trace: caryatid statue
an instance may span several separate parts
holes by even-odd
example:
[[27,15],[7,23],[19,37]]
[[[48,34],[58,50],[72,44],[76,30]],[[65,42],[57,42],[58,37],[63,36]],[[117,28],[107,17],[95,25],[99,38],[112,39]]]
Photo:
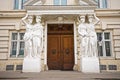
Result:
[[93,14],[89,15],[91,14],[87,15],[86,16],[88,20],[87,21],[89,22],[86,22],[85,18],[86,20],[85,16],[80,16],[80,19],[78,19],[79,23],[78,30],[78,32],[80,36],[80,52],[81,56],[88,57],[96,57],[98,53],[97,46],[97,35],[95,31],[95,26],[99,21],[99,20],[94,13],[94,16]]
[[22,18],[23,23],[24,22],[26,30],[25,34],[23,40],[24,38],[25,44],[25,51],[24,51],[26,58],[30,58],[33,57],[33,51],[32,47],[33,47],[32,43],[33,35],[32,37],[33,28],[32,30],[33,26],[33,23],[32,25],[33,20],[33,16],[26,14],[26,16]]
[[28,16],[28,13],[23,19],[22,17],[22,21],[25,23],[26,31],[24,36],[25,46],[25,50],[26,58],[40,58],[41,56],[41,54],[43,50],[43,27],[41,23],[41,16],[35,16],[36,17],[35,21],[36,19],[36,23],[34,24],[32,24],[34,16],[29,16],[31,15]]
[[80,52],[81,56],[88,56],[88,51],[87,53],[88,49],[88,38],[87,34],[88,36],[87,27],[85,21],[85,16],[79,16],[78,20],[79,22],[78,28],[78,32],[80,36]]
[[41,54],[43,50],[43,27],[41,23],[41,16],[37,15],[36,18],[36,22],[34,26],[33,27],[33,35],[32,33],[33,39],[33,47],[34,57],[41,57]]
[[92,57],[96,57],[98,55],[97,44],[97,35],[95,30],[95,26],[99,21],[99,20],[96,16],[95,14],[91,14],[90,16],[90,14],[87,16],[88,18],[87,31],[89,38],[88,42],[89,40],[88,45],[88,50],[89,48],[88,53],[89,55],[87,56]]

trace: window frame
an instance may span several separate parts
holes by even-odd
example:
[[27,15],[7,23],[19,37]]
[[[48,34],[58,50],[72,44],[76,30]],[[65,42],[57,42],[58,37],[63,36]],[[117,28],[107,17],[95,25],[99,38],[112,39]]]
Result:
[[66,0],[66,4],[62,4],[62,0],[59,0],[59,4],[55,4],[55,0],[53,0],[53,5],[55,5],[66,6],[67,4],[67,0]]
[[[98,4],[98,8],[108,8],[108,0],[96,0],[97,4]],[[106,2],[106,6],[105,4]],[[105,2],[105,3],[104,4],[104,2]]]
[[[24,3],[25,2],[28,0],[14,0],[14,8],[15,10],[24,9],[24,5],[23,7]],[[16,7],[16,1],[18,1],[17,9]]]
[[[23,59],[25,54],[23,54],[23,55],[19,57],[20,44],[20,42],[24,42],[24,40],[20,40],[20,33],[25,33],[25,31],[11,31],[10,33],[9,46],[9,53],[8,58],[13,59]],[[11,55],[12,53],[11,54],[12,48],[12,42],[16,42],[15,41],[17,42],[16,55],[12,57]],[[17,33],[17,40],[12,40],[12,33]],[[25,42],[24,45],[25,47]]]
[[[115,58],[114,49],[113,49],[113,38],[112,38],[112,31],[109,30],[106,30],[106,31],[101,31],[100,29],[99,31],[96,31],[96,33],[102,33],[102,42],[103,42],[103,45],[102,48],[103,50],[102,51],[103,52],[103,56],[101,56],[98,54],[98,57],[102,59],[114,59]],[[111,53],[111,56],[106,56],[105,41],[110,41],[110,53]],[[109,40],[105,40],[105,38],[104,38],[105,36],[104,36],[105,34],[104,33],[110,33],[110,39]],[[103,35],[104,34],[104,35]]]

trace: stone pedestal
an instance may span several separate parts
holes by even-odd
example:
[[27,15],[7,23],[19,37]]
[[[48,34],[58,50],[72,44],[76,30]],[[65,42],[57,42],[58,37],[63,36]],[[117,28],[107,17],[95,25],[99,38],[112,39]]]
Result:
[[81,71],[85,73],[100,73],[99,62],[99,58],[97,57],[81,57]]
[[41,70],[41,64],[40,66],[41,63],[40,58],[24,58],[23,63],[23,68],[22,72],[40,72]]

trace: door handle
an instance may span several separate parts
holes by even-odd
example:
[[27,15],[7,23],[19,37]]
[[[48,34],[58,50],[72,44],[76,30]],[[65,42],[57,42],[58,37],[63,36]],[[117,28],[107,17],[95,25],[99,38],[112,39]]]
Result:
[[56,54],[56,49],[52,49],[52,54]]
[[67,47],[67,49],[65,49],[65,53],[68,54],[70,53],[70,51]]

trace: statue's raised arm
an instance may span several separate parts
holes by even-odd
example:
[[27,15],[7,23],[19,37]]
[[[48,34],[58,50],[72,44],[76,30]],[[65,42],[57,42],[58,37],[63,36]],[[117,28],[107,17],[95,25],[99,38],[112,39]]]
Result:
[[93,15],[95,20],[93,23],[95,26],[100,20],[96,15],[96,14]]
[[27,24],[27,21],[26,20],[28,16],[28,14],[26,14],[26,16],[22,18],[22,21],[25,23],[23,24]]
[[33,29],[32,31],[33,26],[32,21],[33,23],[33,16],[26,14],[26,16],[22,18],[22,20],[25,25],[26,30],[23,38],[25,42],[25,51],[24,52],[26,57],[29,58],[33,57],[33,52],[32,45],[33,47],[32,40],[32,35]]

